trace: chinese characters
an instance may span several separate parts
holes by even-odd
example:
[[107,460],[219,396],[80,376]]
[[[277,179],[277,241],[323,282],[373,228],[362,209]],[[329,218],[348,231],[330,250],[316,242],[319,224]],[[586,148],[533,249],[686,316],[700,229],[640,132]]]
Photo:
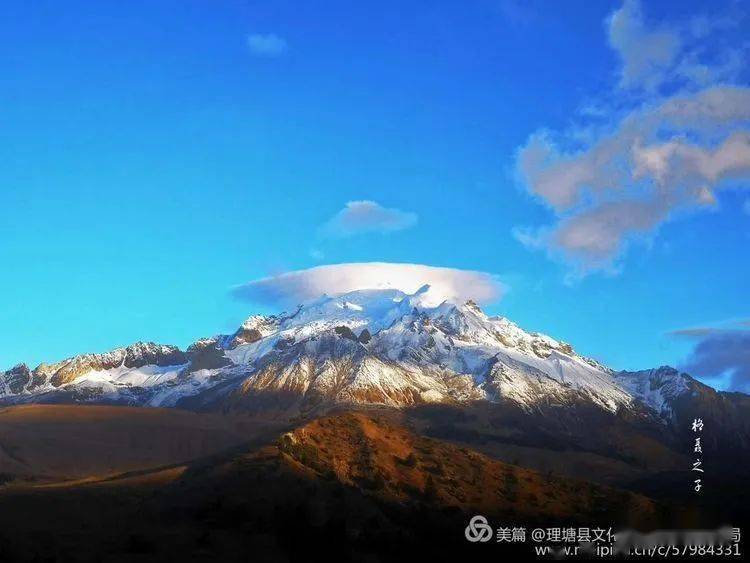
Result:
[[[695,418],[692,423],[691,427],[695,438],[694,442],[693,451],[696,457],[695,461],[693,462],[691,471],[697,472],[701,474],[705,472],[702,466],[702,452],[703,454],[701,439],[701,435],[705,424],[701,418]],[[694,481],[694,490],[696,493],[700,493],[703,487],[701,475],[699,475]]]

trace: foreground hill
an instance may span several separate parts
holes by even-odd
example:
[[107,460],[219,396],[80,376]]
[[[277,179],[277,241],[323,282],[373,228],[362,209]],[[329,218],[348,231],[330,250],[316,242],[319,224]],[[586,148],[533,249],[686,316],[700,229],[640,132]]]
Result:
[[257,420],[250,421],[243,417],[193,413],[177,409],[65,405],[25,405],[0,409],[0,483],[18,480],[42,482],[101,477],[133,470],[139,470],[198,459],[249,442],[267,430],[267,425]]
[[116,478],[39,487],[17,485],[0,489],[0,555],[9,560],[41,560],[52,557],[72,561],[151,561],[162,560],[199,561],[298,561],[314,559],[386,561],[414,557],[442,560],[462,554],[496,560],[500,552],[493,543],[480,546],[465,541],[463,532],[470,516],[482,513],[494,522],[520,526],[559,519],[567,525],[640,526],[671,526],[683,515],[665,516],[664,508],[643,496],[582,481],[544,474],[488,458],[478,452],[414,434],[390,413],[337,413],[303,425],[264,445],[150,471],[132,472]]
[[535,521],[558,518],[566,521],[600,519],[605,515],[623,525],[656,523],[655,504],[644,497],[580,481],[541,473],[492,459],[475,451],[418,435],[400,425],[397,417],[359,413],[345,413],[319,419],[281,437],[277,446],[283,454],[318,477],[333,479],[347,486],[369,490],[378,497],[401,503],[410,503],[425,499],[442,507],[455,507],[466,513],[513,515],[521,521]]

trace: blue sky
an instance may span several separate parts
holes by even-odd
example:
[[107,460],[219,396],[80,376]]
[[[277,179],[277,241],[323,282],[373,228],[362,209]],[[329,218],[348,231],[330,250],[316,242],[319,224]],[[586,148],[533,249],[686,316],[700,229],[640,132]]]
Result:
[[[0,368],[24,361],[30,365],[146,339],[185,346],[198,337],[233,330],[249,313],[273,311],[269,304],[240,302],[231,296],[229,288],[253,279],[324,264],[377,261],[425,264],[497,274],[510,291],[487,310],[572,343],[578,350],[620,369],[687,363],[696,340],[668,333],[693,326],[733,332],[750,314],[750,206],[743,136],[730,164],[717,151],[732,134],[747,134],[746,95],[748,21],[742,3],[662,2],[642,6],[617,2],[313,2],[24,2],[8,0],[0,8],[0,196]],[[648,125],[669,101],[692,102],[716,86],[739,102],[736,114],[666,139],[665,124]],[[613,190],[596,191],[603,170],[588,167],[603,140],[623,140],[628,160],[636,155],[630,133],[617,133],[636,120],[642,167],[630,162]],[[690,176],[656,167],[666,149],[682,171],[696,169]],[[730,386],[727,370],[702,363],[703,375]],[[559,185],[571,166],[586,173],[578,185]],[[651,201],[638,222],[622,202]],[[559,205],[561,192],[573,189],[575,206]],[[611,210],[604,228],[596,212],[603,206]],[[538,152],[546,156],[544,165],[522,159]]]

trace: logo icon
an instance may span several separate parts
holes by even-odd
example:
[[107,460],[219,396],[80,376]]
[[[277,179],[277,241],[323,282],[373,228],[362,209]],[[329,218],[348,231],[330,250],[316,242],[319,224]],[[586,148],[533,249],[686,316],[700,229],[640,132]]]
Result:
[[465,529],[465,536],[467,540],[473,543],[480,542],[486,542],[490,540],[493,534],[493,531],[487,520],[484,516],[478,515],[471,518],[469,524]]

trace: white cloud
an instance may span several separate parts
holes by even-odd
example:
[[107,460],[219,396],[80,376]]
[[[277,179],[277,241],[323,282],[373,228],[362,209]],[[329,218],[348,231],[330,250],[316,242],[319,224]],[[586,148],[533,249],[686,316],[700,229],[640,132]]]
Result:
[[706,16],[696,16],[687,21],[674,24],[654,25],[645,20],[640,0],[625,0],[622,7],[611,14],[606,23],[609,45],[619,56],[621,63],[619,86],[625,89],[649,92],[653,93],[666,86],[677,84],[703,86],[734,80],[742,70],[747,44],[736,47],[724,47],[717,53],[712,53],[712,49],[707,48],[707,40],[736,26],[742,15]]
[[711,186],[715,186],[723,180],[743,177],[750,173],[750,132],[739,131],[732,134],[714,149],[701,147],[678,138],[659,144],[643,146],[637,141],[632,150],[634,179],[649,177],[661,186],[672,186],[683,185],[690,186],[695,194],[700,194]]
[[567,256],[590,268],[607,269],[612,268],[612,258],[617,254],[624,236],[643,235],[649,232],[665,218],[667,211],[667,204],[659,199],[642,201],[636,200],[613,201],[604,203],[563,220],[553,234],[551,240],[554,246],[563,250]]
[[[648,235],[676,210],[709,206],[716,203],[716,192],[726,188],[731,180],[750,178],[750,134],[748,130],[750,89],[735,87],[717,87],[690,95],[670,98],[655,107],[639,109],[626,116],[612,132],[601,136],[583,150],[565,152],[544,132],[532,135],[526,145],[519,150],[516,164],[519,174],[526,187],[554,210],[559,220],[546,239],[547,247],[583,270],[610,268],[626,242],[634,237]],[[522,239],[517,231],[514,236],[529,247],[529,238]],[[532,247],[540,247],[538,239]]]
[[[730,181],[750,178],[750,87],[723,83],[705,87],[706,82],[729,73],[701,59],[696,42],[729,25],[725,20],[693,19],[691,26],[650,28],[643,19],[639,2],[629,0],[607,20],[610,42],[623,60],[619,88],[641,89],[640,99],[617,89],[609,93],[609,103],[592,104],[599,109],[595,116],[579,112],[582,123],[562,132],[543,130],[533,133],[516,154],[516,171],[521,182],[556,214],[555,225],[514,231],[514,236],[528,248],[546,248],[550,254],[571,264],[581,275],[594,270],[617,271],[616,262],[629,241],[649,238],[679,210],[698,209],[716,205],[719,190],[737,186]],[[683,69],[699,62],[708,69],[692,79]],[[658,91],[671,83],[673,92],[665,96]],[[722,60],[736,60],[732,48]]]
[[239,299],[277,307],[293,307],[302,302],[317,298],[324,294],[337,295],[361,289],[396,289],[412,294],[426,284],[430,286],[426,303],[436,305],[445,300],[462,301],[472,299],[481,305],[498,301],[505,291],[505,287],[495,275],[483,272],[412,264],[372,262],[368,263],[350,263],[320,266],[304,270],[290,272],[253,281],[235,288],[232,293]]
[[264,34],[250,34],[247,38],[247,43],[250,50],[253,54],[264,56],[277,56],[283,54],[288,48],[287,41],[277,35],[272,33]]
[[750,121],[750,90],[745,86],[718,85],[690,94],[676,95],[665,100],[654,113],[654,118],[664,119],[667,123],[675,127],[684,127],[699,130],[709,130],[719,127],[731,126],[733,123]]
[[339,238],[349,237],[360,234],[375,232],[392,232],[406,229],[416,225],[418,218],[416,214],[393,208],[387,208],[374,201],[364,200],[362,201],[351,201],[322,227],[321,232],[324,236]]
[[665,80],[667,72],[673,65],[682,45],[681,37],[676,31],[665,27],[649,29],[643,18],[640,2],[636,0],[626,0],[622,7],[611,15],[608,20],[608,37],[610,45],[616,50],[622,61],[620,82],[623,87],[652,89],[657,87]]

